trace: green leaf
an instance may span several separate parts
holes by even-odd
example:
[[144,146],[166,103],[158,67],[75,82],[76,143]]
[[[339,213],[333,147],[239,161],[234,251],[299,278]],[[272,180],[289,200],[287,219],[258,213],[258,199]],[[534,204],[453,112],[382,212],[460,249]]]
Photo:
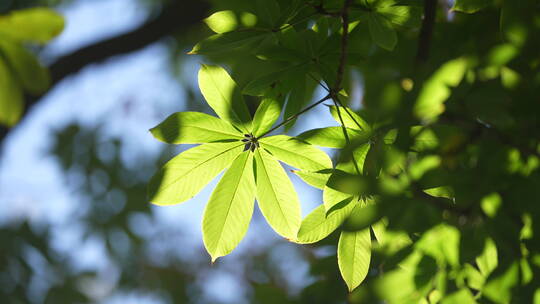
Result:
[[258,47],[265,38],[267,38],[270,33],[271,32],[254,30],[236,31],[213,35],[196,44],[188,54],[199,54],[204,55],[228,52],[229,51],[235,51],[252,47]]
[[[292,91],[290,92],[285,108],[284,113],[284,117],[286,118],[294,116],[295,114],[299,112],[305,103],[306,99],[306,81],[305,76],[301,76],[296,79],[293,85]],[[293,126],[296,121],[296,118],[287,123],[284,128],[286,133]]]
[[8,61],[14,72],[14,74],[22,85],[25,90],[32,94],[40,94],[46,91],[50,84],[50,76],[48,70],[39,63],[35,56],[24,48],[18,43],[5,39],[0,39],[0,54],[3,54]]
[[253,136],[257,137],[266,132],[272,127],[279,117],[281,112],[281,106],[279,102],[276,98],[268,97],[263,99],[256,112],[254,116],[253,123]]
[[238,127],[243,131],[247,133],[251,130],[251,120],[249,112],[242,96],[239,91],[235,82],[223,68],[217,66],[203,65],[199,71],[198,78],[200,89],[206,100],[219,117],[229,122]]
[[424,84],[420,92],[414,108],[414,114],[419,118],[425,120],[432,120],[445,111],[444,103],[451,93],[450,87],[456,87],[461,81],[467,69],[467,60],[464,58],[458,58],[447,62],[438,69]]
[[290,240],[295,240],[297,235],[301,220],[301,215],[300,204],[294,188],[283,168],[275,158],[263,149],[258,149],[255,151],[256,169],[257,195],[257,200],[262,213],[269,224],[278,234]]
[[32,8],[23,10],[14,11],[7,15],[0,16],[0,35],[5,35],[12,39],[19,41],[43,44],[47,42],[59,34],[64,29],[64,21],[63,17],[52,10],[45,8]]
[[313,172],[305,171],[292,170],[292,172],[298,176],[305,182],[310,185],[314,187],[323,190],[331,174],[329,173],[317,173]]
[[485,285],[483,292],[486,297],[487,298],[495,303],[511,303],[514,287],[519,284],[520,276],[519,263],[516,259],[514,262],[505,269],[503,273],[497,276],[491,275],[489,281]]
[[256,188],[253,172],[253,157],[251,152],[246,152],[238,155],[215,188],[205,209],[203,219],[202,228],[204,245],[211,257],[213,262],[219,257],[229,254],[239,243],[243,238],[246,233],[253,213]]
[[371,255],[371,239],[369,228],[367,229],[355,232],[349,232],[343,231],[340,236],[337,251],[338,263],[341,274],[347,285],[349,290],[350,291],[354,290],[365,278],[369,270]]
[[238,21],[234,12],[230,10],[226,10],[222,11],[219,11],[207,17],[204,21],[210,28],[214,32],[219,34],[235,30],[238,25]]
[[297,82],[294,82],[295,78],[300,77],[297,75],[305,75],[305,71],[308,66],[304,63],[294,65],[286,68],[282,70],[275,71],[255,79],[248,83],[244,88],[242,92],[245,94],[255,96],[261,96],[266,95],[267,92],[271,90],[279,84],[283,84],[284,91],[288,91],[294,87],[293,84]]
[[6,62],[0,57],[0,124],[11,126],[15,125],[21,117],[23,110],[23,98],[22,91],[19,84],[15,80]]
[[347,107],[343,107],[329,106],[330,112],[333,118],[341,125],[341,120],[339,119],[338,110],[340,112],[344,125],[348,128],[367,131],[371,131],[370,125],[361,117],[357,114],[351,109]]
[[391,51],[394,49],[397,43],[397,34],[389,20],[384,16],[378,13],[372,12],[368,14],[369,20],[369,30],[372,38],[375,43],[382,48]]
[[348,216],[356,205],[356,201],[352,201],[352,198],[348,198],[340,203],[338,208],[333,212],[327,216],[324,205],[320,205],[311,212],[302,222],[298,233],[297,242],[303,244],[315,243],[323,239],[338,228]]
[[281,161],[291,166],[302,170],[315,171],[332,168],[332,162],[326,153],[310,145],[285,135],[275,135],[277,136],[264,137],[259,140],[262,147],[266,149]]
[[420,8],[416,7],[397,5],[399,6],[391,6],[379,8],[376,11],[388,19],[392,23],[400,26],[411,27],[415,27],[420,25],[421,21],[421,15],[422,13]]
[[452,10],[465,13],[474,13],[484,8],[490,4],[493,3],[493,0],[455,0]]
[[364,175],[352,174],[339,170],[335,170],[327,182],[327,186],[332,189],[343,193],[347,193],[351,195],[358,195],[363,196],[372,195],[376,186],[376,183],[374,179]]
[[244,145],[241,141],[231,143],[213,143],[201,145],[190,149],[181,153],[166,163],[163,167],[150,181],[148,190],[150,201],[157,205],[171,205],[180,203],[190,199],[195,195],[218,174],[230,164],[243,149]]
[[277,22],[280,16],[280,9],[277,1],[273,0],[254,0],[255,5],[256,15],[259,16],[263,24],[272,28],[278,25]]
[[[338,148],[344,148],[347,144],[342,127],[326,127],[324,128],[312,129],[302,133],[295,137],[311,144],[323,147]],[[347,128],[347,133],[350,138],[355,138],[361,136],[363,132],[353,129]]]
[[334,189],[328,186],[325,186],[323,190],[323,203],[325,207],[326,212],[329,213],[333,210],[334,210],[333,207],[337,205],[344,200],[351,198],[353,195],[346,193],[341,192]]
[[440,303],[443,304],[460,304],[467,303],[469,304],[476,303],[476,301],[470,290],[466,288],[463,288],[459,290],[444,297]]
[[486,239],[483,252],[480,256],[476,258],[476,263],[480,271],[484,277],[488,277],[491,272],[497,268],[498,262],[498,255],[496,246],[492,239]]
[[366,229],[373,225],[381,223],[382,227],[378,226],[373,230],[377,229],[379,233],[380,232],[385,230],[384,224],[381,219],[384,215],[384,211],[379,204],[370,203],[366,205],[361,208],[355,208],[355,209],[346,220],[342,228],[347,231],[357,231]]
[[171,115],[158,125],[150,130],[153,136],[160,141],[171,144],[190,144],[205,143],[228,140],[242,140],[243,134],[234,128],[231,124],[210,115],[198,112],[178,112]]

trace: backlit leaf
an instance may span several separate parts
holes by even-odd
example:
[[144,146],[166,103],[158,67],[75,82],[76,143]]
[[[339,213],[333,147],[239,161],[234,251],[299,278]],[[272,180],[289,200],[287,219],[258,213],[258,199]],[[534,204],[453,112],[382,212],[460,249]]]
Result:
[[169,116],[161,123],[150,130],[153,136],[157,139],[163,142],[173,144],[187,144],[206,143],[227,140],[242,140],[243,134],[228,123],[210,115],[198,112],[178,112]]
[[338,246],[337,257],[338,255],[338,263],[341,274],[347,285],[349,290],[350,291],[354,290],[365,278],[369,270],[371,255],[371,239],[369,228],[367,229],[355,232],[349,232],[343,231],[340,236]]
[[368,123],[351,109],[347,107],[343,107],[329,106],[330,112],[332,116],[337,122],[341,124],[341,120],[339,118],[338,111],[339,109],[344,125],[348,128],[368,131],[372,130]]
[[270,129],[280,116],[281,110],[281,106],[279,102],[276,98],[271,97],[267,97],[262,100],[254,116],[253,123],[253,135],[257,137]]
[[304,218],[299,229],[297,242],[303,244],[314,243],[323,239],[338,228],[348,216],[357,203],[356,201],[350,198],[340,202],[340,208],[336,208],[336,210],[327,216],[324,205],[320,205]]
[[311,171],[315,171],[332,168],[332,162],[326,153],[310,145],[285,135],[278,135],[274,136],[266,137],[260,139],[261,147],[263,147],[273,154],[279,160],[293,167],[304,170]]
[[251,128],[251,120],[249,112],[242,96],[239,91],[235,82],[223,68],[216,66],[206,65],[202,65],[198,75],[200,89],[206,100],[219,117],[229,122],[238,127],[247,134]]
[[256,169],[257,193],[257,199],[259,207],[266,220],[269,224],[277,233],[290,240],[295,240],[301,221],[301,215],[300,204],[295,190],[290,180],[284,170],[275,157],[271,155],[263,149],[258,149],[255,151]]
[[214,13],[203,21],[215,32],[219,34],[232,31],[238,26],[238,22],[236,16],[234,12],[230,10],[226,10],[220,11]]
[[253,213],[256,187],[253,172],[253,156],[251,152],[243,152],[235,159],[214,190],[206,207],[204,213],[202,227],[204,245],[211,256],[213,263],[218,257],[228,255],[238,244],[242,239],[247,231]]
[[230,143],[212,143],[198,146],[181,153],[166,163],[163,167],[151,180],[149,184],[149,198],[152,203],[159,205],[171,205],[180,203],[190,199],[195,195],[218,174],[230,164],[243,149],[244,145],[242,142],[234,142]]
[[490,4],[493,3],[493,0],[455,0],[453,5],[452,10],[465,13],[473,13],[478,11],[484,8]]

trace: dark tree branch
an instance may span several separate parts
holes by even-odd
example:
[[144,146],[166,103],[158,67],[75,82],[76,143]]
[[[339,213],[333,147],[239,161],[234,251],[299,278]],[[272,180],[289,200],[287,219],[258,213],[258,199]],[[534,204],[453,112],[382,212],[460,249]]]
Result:
[[[103,61],[113,56],[125,54],[138,50],[165,37],[180,31],[184,31],[201,21],[204,18],[209,7],[205,1],[190,1],[176,0],[163,7],[158,15],[132,31],[82,48],[64,56],[55,61],[49,68],[51,75],[51,88],[53,87],[66,77],[77,72],[89,64],[98,63]],[[29,110],[42,99],[45,94],[41,96],[26,98],[25,111],[21,120],[22,121]],[[0,125],[0,150],[4,140],[10,129]]]
[[424,0],[424,16],[421,27],[419,39],[416,59],[417,63],[422,63],[426,62],[429,56],[429,52],[433,30],[435,22],[437,2],[437,0]]

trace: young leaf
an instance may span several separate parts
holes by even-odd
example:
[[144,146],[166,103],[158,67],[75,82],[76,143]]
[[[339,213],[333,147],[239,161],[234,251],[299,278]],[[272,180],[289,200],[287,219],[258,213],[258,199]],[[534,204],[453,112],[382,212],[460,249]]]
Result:
[[249,112],[239,91],[235,82],[223,68],[217,66],[203,65],[199,71],[198,78],[200,89],[206,100],[219,117],[237,126],[244,132],[249,133],[250,129],[251,120]]
[[207,143],[225,140],[242,140],[243,134],[237,130],[231,125],[225,121],[204,113],[196,112],[178,112],[171,115],[158,125],[150,130],[153,136],[160,141],[171,144],[188,144]]
[[178,155],[165,164],[161,170],[151,179],[148,190],[150,201],[157,205],[171,205],[183,202],[191,198],[195,195],[218,174],[230,164],[243,149],[244,145],[242,142],[233,142],[231,143],[210,143],[192,148]]
[[343,107],[329,106],[330,112],[333,118],[341,125],[341,121],[338,114],[338,109],[344,124],[348,128],[366,131],[370,131],[371,129],[370,125],[361,117],[357,114],[351,109],[347,107]]
[[349,198],[340,203],[338,208],[333,212],[327,216],[325,206],[321,205],[314,209],[302,222],[298,233],[297,242],[302,244],[306,244],[318,242],[326,237],[340,226],[350,213],[356,204],[356,201]]
[[247,231],[253,212],[256,187],[253,172],[253,157],[251,152],[246,152],[238,155],[215,188],[205,209],[203,219],[202,228],[204,245],[211,257],[213,262],[219,257],[229,254],[238,244],[242,239]]
[[16,11],[4,16],[0,16],[0,33],[18,41],[25,42],[29,42],[43,44],[59,34],[63,29],[64,25],[64,21],[63,17],[52,10],[44,8],[33,8]]
[[278,135],[274,136],[266,137],[260,139],[261,147],[263,147],[273,154],[279,160],[293,167],[304,170],[311,171],[315,171],[332,168],[332,163],[327,154],[312,146],[285,135]]
[[253,123],[253,135],[257,137],[262,134],[269,130],[279,117],[281,112],[281,106],[279,102],[276,98],[272,97],[268,97],[263,99],[256,112],[254,116]]
[[8,126],[13,126],[19,119],[23,111],[23,98],[20,86],[15,80],[6,62],[0,56],[0,124]]
[[350,292],[356,288],[365,278],[369,269],[371,254],[371,238],[369,228],[355,232],[349,232],[343,231],[340,236],[338,244],[337,257],[338,255],[338,264],[341,274],[347,285]]
[[301,220],[301,212],[298,198],[294,188],[283,168],[275,158],[263,149],[258,149],[255,151],[256,169],[257,193],[257,200],[260,208],[264,216],[269,224],[277,233],[290,240],[295,240]]
[[40,64],[34,55],[33,55],[18,43],[5,39],[0,39],[0,53],[2,53],[8,61],[13,70],[14,74],[22,85],[25,90],[32,94],[39,94],[44,92],[49,87],[50,81],[50,76],[48,70]]
[[397,35],[389,20],[384,16],[380,14],[375,12],[368,13],[369,19],[369,28],[371,36],[374,42],[380,47],[389,51],[393,50],[397,43]]

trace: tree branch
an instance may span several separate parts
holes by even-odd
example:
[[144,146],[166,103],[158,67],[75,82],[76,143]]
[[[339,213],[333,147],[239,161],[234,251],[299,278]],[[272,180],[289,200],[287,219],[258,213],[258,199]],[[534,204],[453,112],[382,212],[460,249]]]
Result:
[[[51,88],[53,87],[66,77],[77,72],[89,64],[98,63],[103,61],[113,56],[125,54],[138,50],[165,37],[180,31],[184,31],[201,21],[205,16],[209,6],[205,1],[188,1],[176,0],[163,7],[158,15],[132,31],[82,48],[75,51],[56,60],[49,68],[51,75]],[[22,121],[30,109],[41,100],[41,98],[48,93],[46,91],[43,95],[34,97],[27,96],[26,100],[25,111],[20,121]],[[0,148],[10,129],[0,125]]]
[[424,16],[421,27],[419,39],[416,59],[417,63],[422,63],[426,62],[429,56],[429,52],[436,14],[437,0],[424,0]]

